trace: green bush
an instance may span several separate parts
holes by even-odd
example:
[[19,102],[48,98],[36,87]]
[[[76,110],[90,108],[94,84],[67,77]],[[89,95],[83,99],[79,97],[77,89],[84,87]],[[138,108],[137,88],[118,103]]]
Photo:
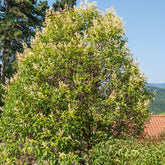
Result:
[[6,163],[11,164],[14,162],[24,162],[23,158],[32,159],[40,163],[47,164],[70,164],[74,162],[81,162],[85,161],[85,157],[92,146],[102,141],[107,140],[110,136],[119,137],[140,135],[143,130],[143,123],[148,119],[148,106],[150,95],[146,87],[146,82],[143,75],[139,70],[137,63],[132,58],[129,51],[126,46],[127,41],[125,36],[122,22],[113,11],[109,11],[104,15],[99,11],[95,5],[87,4],[85,8],[79,9],[75,8],[72,10],[67,9],[61,12],[48,11],[44,29],[40,32],[37,32],[35,39],[32,40],[31,48],[24,47],[24,53],[18,55],[18,71],[10,82],[3,112],[0,123],[0,138],[2,142],[0,147],[2,151],[0,158]]
[[95,165],[145,165],[161,165],[165,164],[165,142],[163,141],[158,143],[154,143],[151,141],[141,141],[130,139],[125,140],[113,139],[112,138],[105,142],[101,143],[92,148],[93,149],[89,152],[90,164]]

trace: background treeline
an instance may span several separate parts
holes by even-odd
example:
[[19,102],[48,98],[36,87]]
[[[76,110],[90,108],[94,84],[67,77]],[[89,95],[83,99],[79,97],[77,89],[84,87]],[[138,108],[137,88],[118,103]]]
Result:
[[149,86],[154,87],[156,87],[165,89],[165,83],[149,83]]
[[155,97],[153,101],[153,102],[150,103],[150,112],[153,112],[151,113],[155,115],[160,114],[165,114],[165,88],[163,89],[164,88],[155,87],[156,85],[155,83],[155,86],[150,86],[149,89],[153,94],[154,92],[154,97]]

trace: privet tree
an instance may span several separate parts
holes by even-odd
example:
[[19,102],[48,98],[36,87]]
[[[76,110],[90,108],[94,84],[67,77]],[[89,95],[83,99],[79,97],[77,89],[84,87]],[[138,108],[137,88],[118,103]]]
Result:
[[48,7],[47,5],[47,1],[41,1],[37,4],[37,0],[0,0],[0,45],[1,67],[1,82],[4,83],[5,79],[5,77],[10,77],[12,74],[14,70],[12,68],[12,63],[14,60],[16,51],[20,52],[24,51],[22,45],[24,41],[29,47],[30,45],[30,38],[35,35],[35,28],[41,28],[43,22],[45,18],[45,11]]
[[71,10],[67,9],[62,12],[49,11],[45,22],[46,26],[42,31],[37,33],[31,44],[31,48],[25,47],[23,54],[18,54],[19,66],[18,72],[14,76],[10,83],[0,123],[0,138],[2,142],[0,147],[3,152],[0,157],[6,163],[12,163],[12,161],[22,161],[21,157],[32,157],[37,161],[41,163],[56,164],[57,162],[62,164],[83,163],[82,158],[88,155],[88,151],[97,143],[104,141],[111,137],[137,136],[143,132],[143,125],[149,115],[147,106],[149,102],[150,95],[146,86],[146,81],[143,75],[139,70],[137,62],[133,60],[126,46],[126,41],[125,33],[121,19],[113,11],[109,10],[103,15],[94,4],[86,4],[84,8]]

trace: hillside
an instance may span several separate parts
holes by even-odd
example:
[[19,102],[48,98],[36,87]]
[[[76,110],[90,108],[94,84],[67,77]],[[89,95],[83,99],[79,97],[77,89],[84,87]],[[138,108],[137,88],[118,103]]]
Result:
[[165,83],[149,83],[148,85],[152,87],[165,88]]
[[152,92],[156,91],[155,99],[150,105],[150,112],[152,112],[154,114],[160,114],[165,113],[165,89],[164,89],[157,87],[150,86],[150,89],[148,89]]

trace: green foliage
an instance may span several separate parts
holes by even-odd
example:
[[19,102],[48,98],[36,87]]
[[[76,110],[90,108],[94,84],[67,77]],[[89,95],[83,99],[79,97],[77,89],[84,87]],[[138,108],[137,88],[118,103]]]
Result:
[[160,114],[165,113],[165,89],[160,88],[156,87],[148,87],[151,89],[149,89],[151,93],[155,93],[155,100],[154,98],[153,102],[150,103],[150,109],[149,107],[150,112],[151,112],[155,115],[156,115]]
[[161,113],[158,115],[165,115],[165,113]]
[[131,139],[125,140],[114,139],[110,138],[107,142],[104,142],[99,144],[92,148],[93,149],[89,152],[90,164],[95,165],[124,165],[122,164],[129,165],[142,165],[140,164],[147,165],[152,165],[150,164],[157,165],[161,165],[165,164],[165,142],[163,141],[158,143],[154,143],[150,141],[140,141]]
[[41,32],[37,32],[35,39],[32,40],[31,48],[25,47],[23,54],[18,54],[19,63],[18,64],[19,69],[10,82],[8,89],[8,93],[0,123],[0,131],[1,147],[2,153],[0,157],[5,163],[11,164],[15,161],[20,161],[21,155],[34,155],[34,159],[40,163],[47,164],[70,164],[74,162],[84,162],[89,150],[96,144],[107,139],[111,136],[115,137],[132,136],[140,135],[143,130],[143,124],[149,116],[147,106],[149,102],[150,94],[146,87],[146,82],[143,76],[140,72],[137,64],[132,58],[129,51],[126,46],[126,40],[121,19],[116,16],[115,12],[109,11],[104,15],[100,13],[95,5],[88,4],[83,8],[79,9],[75,8],[73,10],[69,9],[62,12],[48,11],[45,27]]

